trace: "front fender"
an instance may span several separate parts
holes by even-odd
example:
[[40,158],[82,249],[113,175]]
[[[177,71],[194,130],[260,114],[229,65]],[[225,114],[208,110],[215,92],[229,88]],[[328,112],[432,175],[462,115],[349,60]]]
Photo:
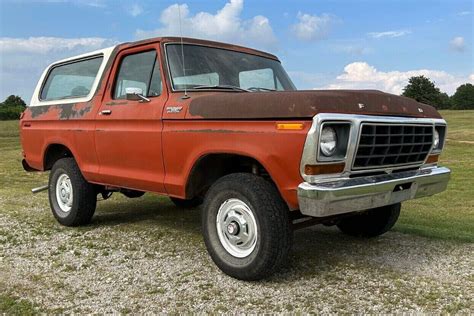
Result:
[[206,155],[226,153],[244,156],[252,158],[259,162],[267,171],[278,188],[282,196],[291,208],[298,208],[297,187],[302,180],[299,170],[300,161],[307,132],[312,122],[302,121],[302,128],[298,130],[278,130],[276,121],[208,121],[186,120],[184,121],[165,121],[163,132],[163,152],[166,172],[165,177],[165,186],[169,195],[184,197],[186,193],[186,184],[193,168],[199,160]]

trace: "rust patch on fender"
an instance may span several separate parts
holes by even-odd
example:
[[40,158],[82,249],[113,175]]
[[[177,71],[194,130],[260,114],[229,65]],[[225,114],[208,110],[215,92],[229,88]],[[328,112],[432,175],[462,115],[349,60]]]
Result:
[[92,107],[92,102],[87,103],[83,104],[72,103],[68,104],[58,104],[52,105],[38,106],[28,107],[27,109],[31,114],[31,118],[34,119],[44,115],[49,112],[53,109],[59,110],[58,119],[63,120],[73,119],[82,117],[86,114],[90,112]]
[[30,112],[32,118],[36,118],[48,112],[51,106],[32,106],[34,107],[29,107],[25,110]]
[[260,131],[253,131],[237,130],[217,129],[191,129],[187,130],[176,130],[172,132],[181,133],[239,133],[243,134],[252,133],[264,133]]
[[78,106],[78,104],[68,104],[60,105],[61,110],[59,115],[59,119],[62,120],[66,120],[74,118],[78,118],[82,117],[91,110],[92,106],[91,103],[87,103],[82,107]]

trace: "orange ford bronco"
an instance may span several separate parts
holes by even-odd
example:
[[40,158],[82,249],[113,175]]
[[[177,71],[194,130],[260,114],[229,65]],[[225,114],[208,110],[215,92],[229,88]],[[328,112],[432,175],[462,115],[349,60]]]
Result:
[[443,148],[446,135],[446,123],[434,108],[408,98],[375,91],[297,91],[275,55],[228,44],[185,38],[156,38],[132,43],[128,43],[55,62],[45,70],[20,121],[24,168],[28,171],[50,171],[49,184],[34,191],[48,190],[51,209],[58,222],[67,226],[83,225],[91,222],[99,193],[106,198],[113,192],[120,192],[131,199],[149,192],[169,196],[178,207],[194,207],[202,204],[202,229],[208,252],[218,267],[230,276],[246,280],[260,279],[274,272],[287,259],[294,229],[313,224],[335,225],[344,233],[356,236],[374,237],[385,233],[395,224],[403,201],[433,195],[446,189],[451,170],[438,165],[438,158]]

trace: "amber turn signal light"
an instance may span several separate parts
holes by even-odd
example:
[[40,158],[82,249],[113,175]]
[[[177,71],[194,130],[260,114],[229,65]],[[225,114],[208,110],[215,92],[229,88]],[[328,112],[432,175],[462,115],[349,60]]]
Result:
[[308,175],[330,174],[331,174],[343,172],[345,167],[345,163],[336,163],[338,164],[333,164],[313,165],[305,165],[305,174]]
[[277,123],[276,126],[278,130],[302,130],[304,125],[301,123]]
[[428,156],[428,159],[426,160],[426,164],[434,163],[438,162],[439,156],[437,153],[436,155],[432,155]]

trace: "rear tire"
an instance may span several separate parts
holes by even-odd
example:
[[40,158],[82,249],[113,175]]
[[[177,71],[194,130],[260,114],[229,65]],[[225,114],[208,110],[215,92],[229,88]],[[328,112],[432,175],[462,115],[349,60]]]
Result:
[[200,197],[195,197],[191,199],[183,199],[172,197],[170,197],[170,199],[177,207],[186,209],[193,208],[200,206],[203,202],[203,199]]
[[343,219],[336,226],[344,233],[351,236],[362,237],[375,237],[383,234],[391,229],[395,224],[399,216],[401,208],[401,203],[397,203],[392,205],[371,209]]
[[270,182],[251,174],[237,173],[224,176],[211,186],[205,198],[202,216],[202,223],[204,239],[208,251],[215,264],[225,273],[235,278],[243,280],[259,280],[272,274],[286,262],[292,241],[292,231],[288,216],[289,210],[276,188]]
[[50,206],[54,216],[61,225],[68,226],[76,226],[88,224],[91,220],[96,208],[97,197],[97,193],[94,186],[85,180],[77,164],[73,158],[64,158],[56,161],[51,170],[49,180],[49,198]]

